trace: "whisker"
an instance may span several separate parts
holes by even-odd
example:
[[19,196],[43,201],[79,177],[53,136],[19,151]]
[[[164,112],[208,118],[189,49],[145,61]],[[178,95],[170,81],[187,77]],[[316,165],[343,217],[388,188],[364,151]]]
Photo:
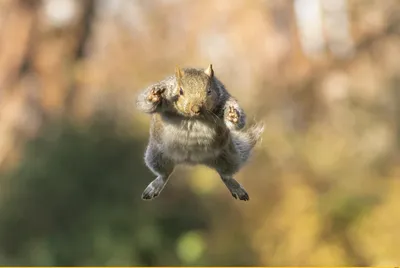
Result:
[[208,112],[218,120],[221,120],[221,118],[216,114],[212,111],[211,110]]
[[209,114],[210,115],[212,120],[213,120],[215,124],[217,124],[217,120],[219,119],[217,115],[215,115],[212,111],[206,110],[207,114]]

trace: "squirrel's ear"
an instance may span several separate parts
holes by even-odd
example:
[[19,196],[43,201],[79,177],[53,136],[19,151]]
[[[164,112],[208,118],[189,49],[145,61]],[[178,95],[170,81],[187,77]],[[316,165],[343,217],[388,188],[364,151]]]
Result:
[[175,74],[177,78],[182,78],[183,74],[183,72],[179,66],[178,65],[175,69]]
[[213,77],[214,73],[213,68],[212,70],[212,65],[211,63],[205,71],[204,71],[207,76],[212,77]]

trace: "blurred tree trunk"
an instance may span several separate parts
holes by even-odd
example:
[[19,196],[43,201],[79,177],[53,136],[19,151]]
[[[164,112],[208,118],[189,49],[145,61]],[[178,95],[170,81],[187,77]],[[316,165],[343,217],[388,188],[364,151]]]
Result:
[[13,85],[19,78],[20,73],[23,72],[24,66],[26,62],[29,49],[31,44],[32,36],[36,24],[37,6],[37,2],[29,1],[2,1],[2,11],[0,31],[0,84],[1,96],[5,95],[4,91],[12,89]]
[[92,22],[94,18],[95,0],[72,1],[71,11],[68,17],[61,23],[50,16],[46,16],[46,10],[50,8],[59,8],[55,11],[59,12],[63,7],[52,7],[44,6],[46,2],[31,0],[21,0],[17,1],[4,1],[0,3],[3,14],[0,29],[0,169],[7,167],[18,159],[18,152],[27,137],[32,136],[37,132],[43,119],[72,112],[74,97],[79,87],[75,78],[76,67],[85,55],[84,51],[90,36]]

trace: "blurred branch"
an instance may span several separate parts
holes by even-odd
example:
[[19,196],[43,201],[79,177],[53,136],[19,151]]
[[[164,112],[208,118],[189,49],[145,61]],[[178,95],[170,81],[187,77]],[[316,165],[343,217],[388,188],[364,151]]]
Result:
[[[79,25],[82,25],[80,31],[77,43],[77,46],[75,54],[75,61],[79,61],[83,59],[86,55],[85,54],[85,50],[90,40],[94,18],[95,18],[95,9],[96,7],[95,0],[86,0],[83,4],[83,14]],[[66,97],[65,104],[67,110],[73,109],[73,103],[75,99],[79,85],[77,85],[75,81],[71,86]]]
[[79,59],[84,57],[85,55],[85,51],[86,45],[90,37],[92,30],[93,21],[95,16],[95,0],[86,0],[83,4],[83,15],[81,20],[79,24],[82,25],[81,28],[80,39],[79,37],[76,53],[76,58]]
[[361,52],[370,49],[372,45],[376,42],[388,37],[389,36],[399,36],[400,34],[400,18],[393,18],[383,30],[373,35],[368,36],[363,40],[356,45],[355,47],[355,51],[359,51]]
[[[372,35],[366,37],[355,45],[353,51],[354,49],[354,55],[351,57],[354,58],[358,55],[367,51],[378,42],[382,40],[391,36],[400,36],[400,18],[394,18],[389,21],[386,27],[381,31]],[[323,77],[324,73],[334,68],[338,68],[340,69],[345,68],[353,62],[350,60],[344,60],[335,58],[330,61],[325,68],[320,68],[320,66],[316,67],[312,72],[312,78],[318,78]]]

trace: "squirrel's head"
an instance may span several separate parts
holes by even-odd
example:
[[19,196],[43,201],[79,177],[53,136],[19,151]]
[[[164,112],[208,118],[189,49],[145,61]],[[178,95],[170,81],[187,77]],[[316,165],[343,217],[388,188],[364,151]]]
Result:
[[199,116],[212,111],[218,103],[218,93],[214,78],[214,72],[211,64],[205,69],[196,69],[190,68],[186,69],[176,68],[175,73],[177,84],[175,95],[177,96],[174,105],[178,112],[185,116]]

